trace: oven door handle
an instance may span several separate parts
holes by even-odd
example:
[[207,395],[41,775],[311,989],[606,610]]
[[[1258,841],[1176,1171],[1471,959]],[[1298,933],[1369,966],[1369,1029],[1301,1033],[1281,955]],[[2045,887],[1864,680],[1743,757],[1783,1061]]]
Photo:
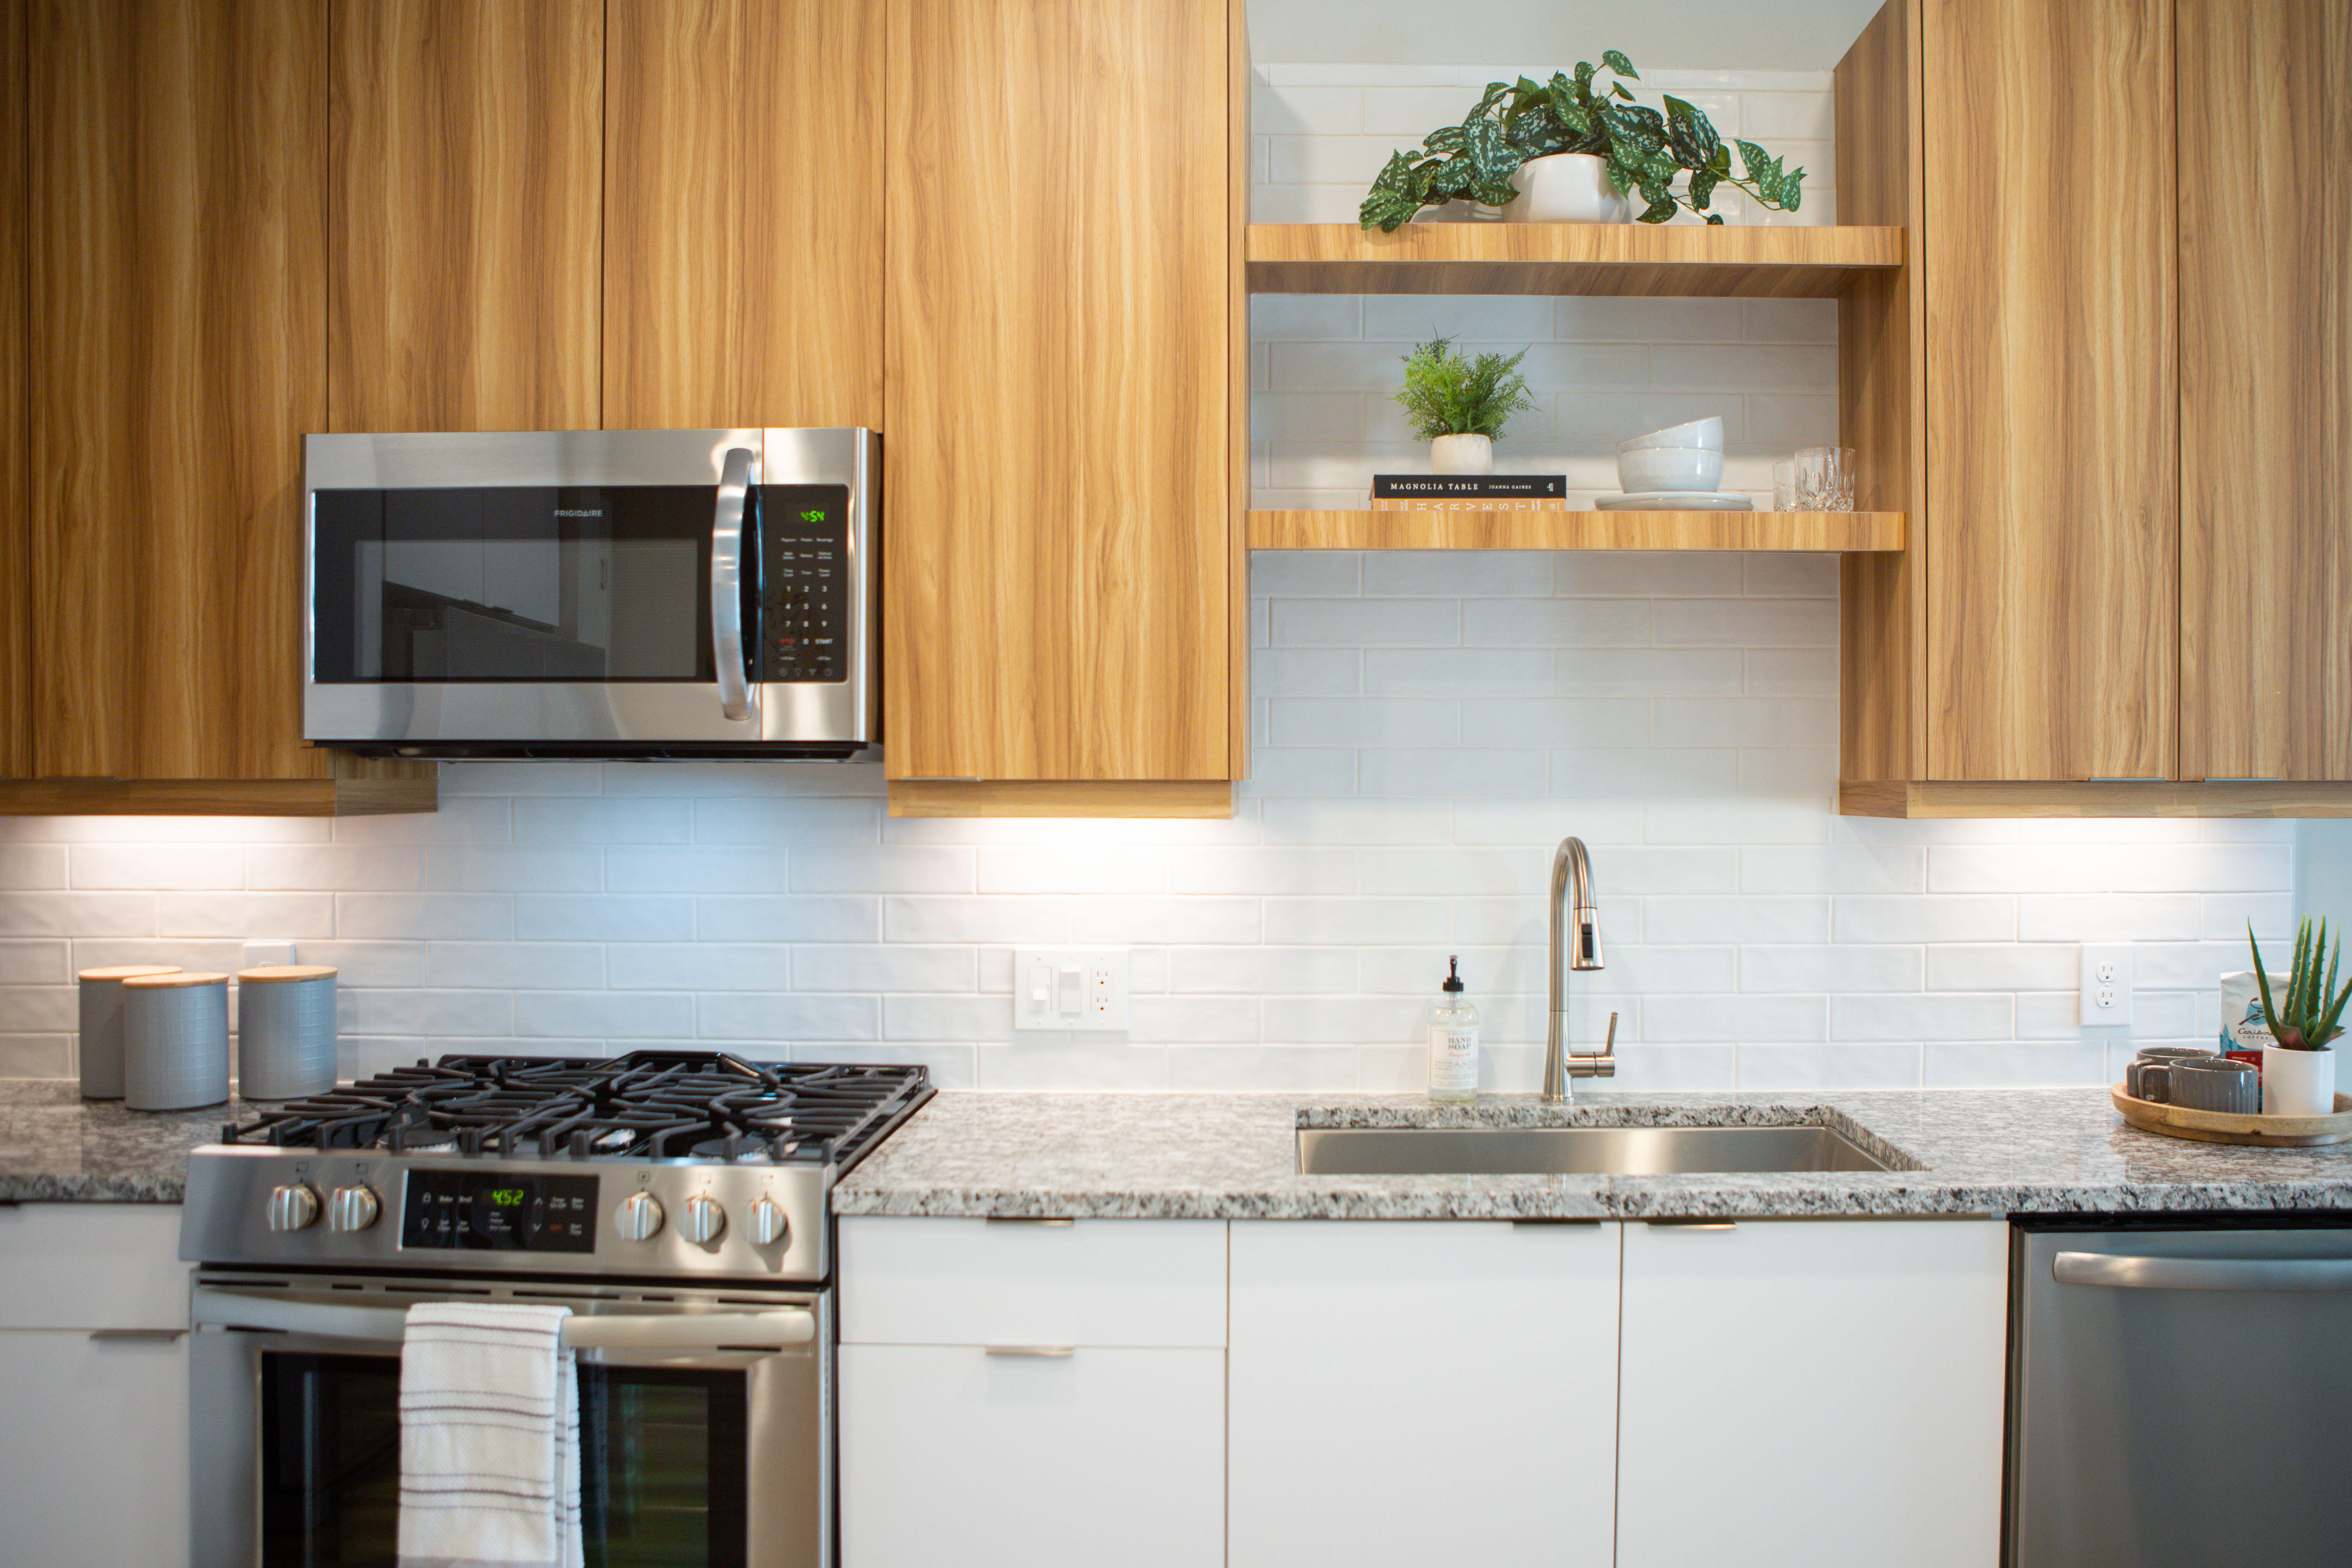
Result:
[[712,526],[710,555],[710,620],[718,689],[723,718],[740,721],[750,716],[740,587],[746,555],[745,527],[750,488],[758,482],[758,456],[747,448],[731,447],[724,455]]
[[[807,1308],[791,1308],[760,1311],[661,1314],[572,1315],[565,1321],[562,1342],[568,1349],[704,1352],[748,1348],[772,1349],[811,1342],[815,1337],[815,1318]],[[405,1331],[406,1314],[404,1309],[332,1305],[198,1287],[193,1294],[192,1322],[228,1330],[269,1331],[389,1343],[399,1343]]]

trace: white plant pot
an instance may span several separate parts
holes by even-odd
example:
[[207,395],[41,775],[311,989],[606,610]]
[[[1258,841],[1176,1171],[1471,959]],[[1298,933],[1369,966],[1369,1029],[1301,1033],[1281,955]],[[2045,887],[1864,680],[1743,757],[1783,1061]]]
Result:
[[1522,165],[1512,179],[1521,195],[1503,209],[1511,221],[1628,224],[1633,216],[1630,203],[1611,187],[1602,158],[1590,153],[1560,153],[1534,159]]
[[1436,437],[1431,442],[1431,469],[1434,474],[1485,475],[1492,472],[1492,442],[1489,437],[1474,434],[1457,434]]
[[2304,1050],[2271,1046],[2263,1047],[2261,1071],[2263,1115],[2307,1117],[2332,1114],[2335,1109],[2335,1050]]

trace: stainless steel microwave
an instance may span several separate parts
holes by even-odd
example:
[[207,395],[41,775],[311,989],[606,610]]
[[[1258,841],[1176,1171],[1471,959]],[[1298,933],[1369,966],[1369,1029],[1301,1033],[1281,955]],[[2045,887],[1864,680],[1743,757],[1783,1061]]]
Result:
[[879,488],[879,439],[865,428],[315,435],[306,438],[304,736],[315,743],[407,757],[847,757],[879,740],[876,517]]

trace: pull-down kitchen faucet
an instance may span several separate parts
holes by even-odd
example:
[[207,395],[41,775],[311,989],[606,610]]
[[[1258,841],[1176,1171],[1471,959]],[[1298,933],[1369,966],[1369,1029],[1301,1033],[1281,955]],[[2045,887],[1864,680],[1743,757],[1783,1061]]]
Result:
[[[1562,841],[1555,854],[1550,882],[1549,1022],[1541,1093],[1544,1103],[1564,1103],[1570,1099],[1570,1079],[1580,1077],[1614,1077],[1613,1040],[1617,1016],[1612,1011],[1604,1048],[1597,1054],[1567,1051],[1567,970],[1598,971],[1605,967],[1599,941],[1589,856],[1581,839],[1571,836]],[[1571,921],[1573,929],[1564,952],[1564,926]]]

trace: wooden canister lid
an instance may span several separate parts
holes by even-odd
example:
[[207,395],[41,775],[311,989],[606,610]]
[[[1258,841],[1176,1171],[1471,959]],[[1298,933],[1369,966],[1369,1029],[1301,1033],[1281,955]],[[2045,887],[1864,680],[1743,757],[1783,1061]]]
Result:
[[226,973],[173,971],[125,979],[122,984],[126,989],[154,989],[189,987],[226,984],[229,978]]
[[286,964],[260,966],[239,971],[236,977],[240,984],[258,984],[300,982],[332,977],[338,973],[337,967],[323,965]]
[[181,973],[179,966],[166,965],[127,964],[84,969],[79,972],[78,979],[86,982],[126,981],[132,978],[169,974]]

